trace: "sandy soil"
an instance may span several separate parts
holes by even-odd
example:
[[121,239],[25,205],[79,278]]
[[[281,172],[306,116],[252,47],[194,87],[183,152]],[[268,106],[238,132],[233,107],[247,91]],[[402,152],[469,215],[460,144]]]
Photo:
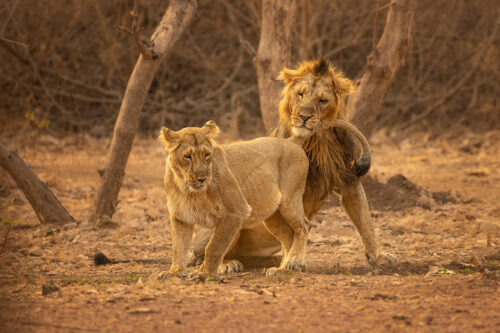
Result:
[[[14,222],[0,256],[0,332],[58,331],[142,332],[161,331],[281,331],[298,332],[335,331],[344,332],[373,331],[500,332],[500,300],[498,289],[500,278],[499,222],[500,218],[500,131],[483,135],[467,134],[464,139],[426,141],[424,137],[403,140],[379,135],[374,138],[374,166],[370,177],[387,184],[381,185],[366,179],[376,231],[384,250],[398,256],[399,262],[390,267],[374,269],[367,264],[359,237],[341,208],[332,200],[314,220],[308,248],[308,272],[270,278],[266,278],[262,268],[255,268],[243,273],[228,275],[217,281],[206,281],[172,278],[160,282],[156,278],[158,272],[168,269],[168,264],[141,264],[136,262],[94,267],[91,257],[100,250],[113,259],[165,259],[171,256],[171,243],[162,184],[164,152],[160,144],[153,140],[139,139],[134,146],[114,220],[119,224],[117,228],[95,229],[84,224],[99,178],[96,170],[103,167],[107,141],[78,136],[60,140],[48,137],[41,137],[35,146],[10,143],[50,187],[79,223],[62,227],[40,226],[26,199],[7,176],[0,172],[0,218]],[[8,230],[7,222],[0,225],[0,247]]]

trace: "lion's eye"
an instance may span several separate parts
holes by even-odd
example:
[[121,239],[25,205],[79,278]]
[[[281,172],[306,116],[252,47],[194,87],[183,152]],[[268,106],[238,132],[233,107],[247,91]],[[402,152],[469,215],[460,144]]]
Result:
[[212,155],[210,154],[212,153],[209,152],[205,153],[205,158],[207,158],[207,159]]
[[326,99],[320,99],[319,102],[320,104],[324,104],[328,102],[328,100]]
[[183,157],[189,160],[191,160],[191,155],[189,154],[185,154]]
[[303,97],[304,93],[302,92],[300,92],[297,94],[299,97]]

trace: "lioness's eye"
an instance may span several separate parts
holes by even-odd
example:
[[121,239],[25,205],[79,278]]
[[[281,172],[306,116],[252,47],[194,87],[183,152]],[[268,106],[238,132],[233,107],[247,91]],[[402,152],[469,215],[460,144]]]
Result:
[[303,97],[304,93],[302,92],[300,92],[297,94],[299,97]]
[[191,155],[189,154],[185,154],[187,155],[182,156],[187,159],[191,159]]
[[206,154],[205,152],[205,157],[208,158],[210,157],[211,153],[207,152]]
[[319,103],[323,104],[328,102],[328,100],[326,99],[321,99],[320,98]]

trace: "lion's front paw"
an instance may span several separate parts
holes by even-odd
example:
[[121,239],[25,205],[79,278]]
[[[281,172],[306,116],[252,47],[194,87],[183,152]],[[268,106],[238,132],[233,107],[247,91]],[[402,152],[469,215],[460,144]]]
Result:
[[398,260],[396,256],[389,253],[380,253],[378,257],[376,258],[371,258],[371,257],[367,255],[368,260],[371,265],[375,267],[385,265],[390,265],[396,263]]
[[243,268],[243,264],[240,261],[236,260],[227,260],[220,264],[218,270],[219,274],[225,274],[229,273],[242,272],[244,267]]

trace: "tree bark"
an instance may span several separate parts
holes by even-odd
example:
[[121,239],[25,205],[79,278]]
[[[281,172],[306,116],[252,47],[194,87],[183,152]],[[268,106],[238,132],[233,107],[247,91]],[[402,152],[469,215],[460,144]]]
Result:
[[284,66],[291,66],[292,52],[291,32],[296,13],[296,4],[295,0],[263,0],[262,7],[262,17],[261,36],[255,60],[257,71],[261,111],[265,129],[269,133],[273,126],[277,125],[278,115],[278,106],[280,98],[280,92],[282,88],[282,83],[277,80],[277,77]]
[[36,214],[41,224],[54,223],[61,224],[75,220],[61,204],[45,183],[40,180],[23,161],[15,151],[9,151],[4,145],[0,143],[0,166],[7,171],[17,184],[28,200]]
[[378,43],[374,48],[368,58],[364,73],[361,79],[358,87],[354,93],[349,99],[347,107],[347,113],[349,118],[355,126],[359,128],[366,137],[369,137],[372,133],[376,117],[380,111],[387,91],[403,61],[411,40],[411,31],[413,23],[414,7],[414,0],[394,0],[390,5],[383,33]]
[[141,112],[153,78],[161,63],[166,57],[168,53],[192,19],[197,9],[197,0],[171,0],[169,6],[154,33],[149,44],[152,57],[147,59],[140,55],[129,80],[114,129],[113,138],[108,153],[102,181],[96,195],[89,219],[90,223],[98,223],[103,216],[111,217],[114,213],[117,205],[118,194],[125,174],[125,168],[138,125]]

